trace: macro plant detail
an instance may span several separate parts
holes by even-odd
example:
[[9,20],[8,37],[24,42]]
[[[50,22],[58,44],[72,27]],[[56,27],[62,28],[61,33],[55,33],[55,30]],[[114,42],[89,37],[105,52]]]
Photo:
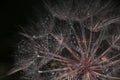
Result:
[[115,13],[114,9],[112,7],[112,2],[111,0],[107,0],[104,2],[101,0],[69,0],[67,1],[63,0],[59,0],[55,2],[54,0],[44,0],[45,7],[48,11],[49,15],[43,19],[42,19],[37,23],[29,29],[29,31],[25,30],[27,31],[19,34],[23,36],[23,37],[22,41],[18,44],[18,53],[17,53],[15,58],[16,62],[16,67],[12,69],[8,75],[10,75],[19,71],[23,74],[25,75],[21,77],[20,76],[20,80],[120,80],[120,76],[117,74],[120,74],[120,40],[120,19],[119,14]]

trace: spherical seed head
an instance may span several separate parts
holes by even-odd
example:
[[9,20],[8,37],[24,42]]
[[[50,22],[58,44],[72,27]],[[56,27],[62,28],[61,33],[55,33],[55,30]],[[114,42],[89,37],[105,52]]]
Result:
[[20,79],[23,80],[57,80],[108,80],[120,80],[120,77],[116,74],[119,72],[120,62],[120,58],[119,60],[120,54],[119,55],[120,41],[120,34],[119,32],[120,28],[118,23],[120,19],[119,17],[114,15],[114,9],[111,10],[112,4],[111,5],[112,2],[108,0],[104,2],[102,2],[102,0],[69,0],[65,1],[65,0],[60,1],[58,0],[52,3],[53,0],[44,0],[43,2],[46,8],[46,9],[50,15],[45,15],[45,19],[41,19],[39,24],[39,26],[37,22],[37,26],[33,26],[31,32],[28,27],[28,33],[21,33],[22,36],[24,36],[23,41],[21,41],[18,47],[17,65],[16,66],[12,71],[10,74],[14,73],[18,71],[22,71],[25,75]]

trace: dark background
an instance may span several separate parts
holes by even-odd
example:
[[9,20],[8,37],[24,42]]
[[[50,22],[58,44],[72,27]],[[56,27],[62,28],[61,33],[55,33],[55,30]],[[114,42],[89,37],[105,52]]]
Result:
[[[0,4],[0,23],[1,21],[0,26],[0,76],[1,77],[5,76],[8,71],[12,68],[14,62],[13,57],[14,51],[16,50],[14,50],[16,46],[16,43],[19,42],[20,38],[20,36],[18,34],[19,31],[21,30],[19,26],[17,25],[26,25],[27,23],[28,18],[35,20],[34,19],[36,18],[35,14],[37,15],[35,10],[34,10],[37,6],[39,10],[40,9],[39,13],[41,13],[43,4],[40,0],[4,0],[4,2],[0,2],[1,6]],[[1,80],[10,80],[11,77],[9,76],[2,79],[0,77],[0,79]],[[119,1],[120,0],[114,0],[115,4],[116,5]],[[33,16],[34,14],[34,18]]]
[[17,42],[21,41],[20,40],[20,35],[17,33],[21,31],[21,30],[19,26],[19,25],[21,26],[27,24],[28,17],[29,18],[30,18],[34,20],[33,14],[35,15],[34,7],[39,6],[39,9],[41,9],[42,4],[40,0],[3,0],[3,2],[0,2],[0,76],[0,80],[10,80],[11,78],[10,76],[4,77],[6,78],[1,78],[2,77],[6,75],[6,74],[13,66],[14,61],[13,58],[14,53]]

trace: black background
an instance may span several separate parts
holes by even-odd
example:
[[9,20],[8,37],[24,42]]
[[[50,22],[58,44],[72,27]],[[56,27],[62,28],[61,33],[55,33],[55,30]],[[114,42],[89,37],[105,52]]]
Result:
[[0,2],[1,5],[0,6],[0,80],[11,80],[9,76],[5,77],[6,78],[1,78],[2,77],[6,75],[6,74],[13,66],[14,61],[13,58],[14,53],[17,42],[19,42],[20,38],[19,34],[17,33],[21,30],[19,26],[20,24],[21,26],[27,24],[28,17],[29,18],[36,18],[34,17],[33,16],[34,12],[37,12],[33,9],[38,6],[39,6],[39,9],[41,9],[42,4],[40,0],[5,0],[2,2]]

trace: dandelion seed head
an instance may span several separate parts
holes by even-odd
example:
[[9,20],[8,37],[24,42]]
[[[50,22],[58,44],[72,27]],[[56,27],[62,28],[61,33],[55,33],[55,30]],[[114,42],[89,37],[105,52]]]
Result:
[[[22,33],[21,35],[23,36],[24,44],[19,44],[18,49],[18,57],[17,57],[21,63],[17,64],[15,68],[12,70],[11,74],[19,71],[23,71],[24,75],[21,80],[75,80],[120,80],[120,76],[116,74],[120,72],[119,66],[120,68],[120,58],[119,60],[120,54],[120,35],[119,30],[120,30],[118,22],[120,21],[120,17],[113,15],[114,11],[112,7],[112,2],[111,0],[107,0],[103,3],[102,0],[96,0],[98,1],[92,0],[60,0],[62,1],[56,0],[58,1],[50,0],[44,0],[43,2],[45,6],[46,9],[50,15],[47,15],[45,19],[41,19],[37,24],[36,22],[36,26],[30,27],[32,29],[26,33]],[[110,32],[113,30],[115,32]],[[20,57],[23,56],[22,58]]]

